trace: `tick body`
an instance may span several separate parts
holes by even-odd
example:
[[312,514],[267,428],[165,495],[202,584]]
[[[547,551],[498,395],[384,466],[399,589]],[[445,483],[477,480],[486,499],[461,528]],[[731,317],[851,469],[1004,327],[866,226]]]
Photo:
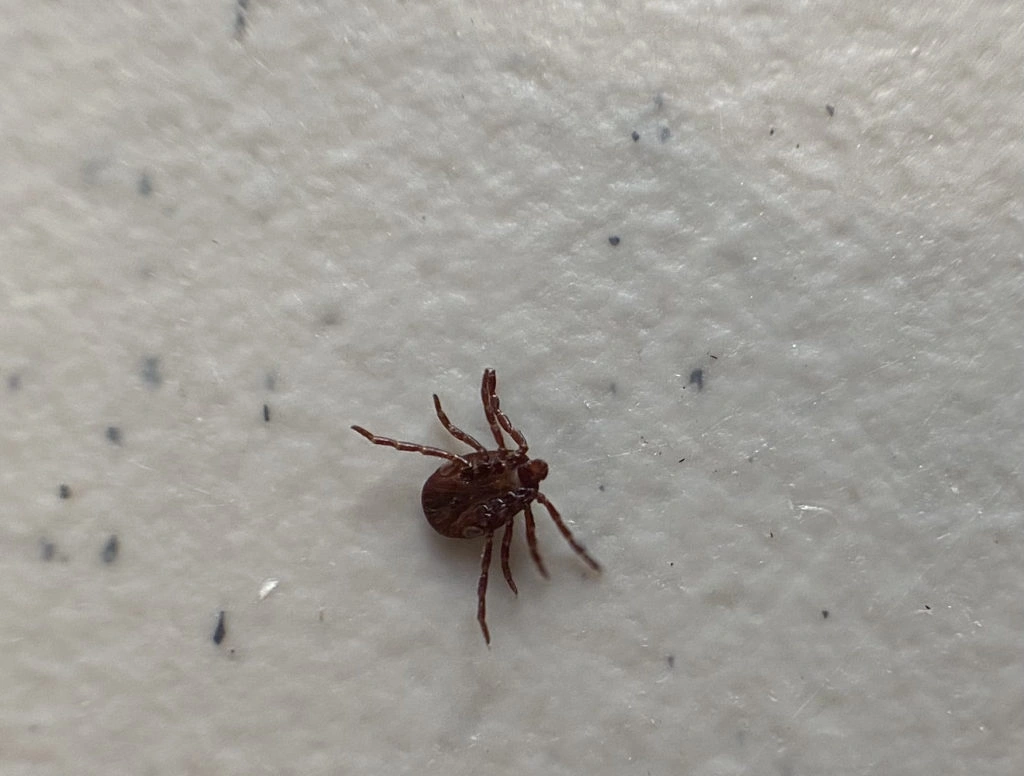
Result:
[[[529,552],[540,573],[548,577],[537,546],[535,521],[531,506],[535,501],[543,505],[565,539],[585,563],[598,573],[602,568],[576,540],[556,509],[538,487],[548,474],[548,465],[542,460],[529,458],[526,438],[514,427],[501,409],[496,391],[496,375],[492,368],[483,373],[481,395],[484,412],[498,448],[489,450],[474,438],[451,423],[442,409],[437,394],[433,397],[435,410],[441,423],[452,436],[472,448],[474,452],[458,455],[438,448],[377,436],[357,425],[351,428],[373,443],[447,460],[425,482],[421,495],[423,511],[429,523],[438,533],[451,538],[485,538],[478,586],[478,620],[486,642],[491,643],[486,620],[486,595],[494,534],[502,528],[500,559],[504,577],[512,592],[518,594],[509,563],[514,518],[520,513],[524,514]],[[503,433],[513,440],[515,448],[507,447]]]

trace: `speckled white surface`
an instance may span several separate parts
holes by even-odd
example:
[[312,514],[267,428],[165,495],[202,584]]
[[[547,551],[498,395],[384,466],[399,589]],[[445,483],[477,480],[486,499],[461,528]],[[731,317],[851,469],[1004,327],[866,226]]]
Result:
[[[34,4],[0,0],[0,72],[5,73],[0,131],[0,426],[2,503],[0,771],[20,774],[908,774],[1024,772],[1022,481],[1024,82],[1021,3],[786,4],[321,2]],[[607,571],[590,576],[546,520],[539,525],[550,583],[515,549],[518,600],[492,575],[489,651],[474,620],[479,545],[436,538],[419,513],[419,488],[433,461],[365,444],[348,425],[441,446],[429,394],[439,392],[455,422],[483,435],[477,385],[484,366],[497,367],[503,406],[553,468],[545,489]],[[218,648],[211,638],[219,609],[227,611],[227,637]],[[99,553],[112,532],[122,550],[108,566]],[[281,585],[260,602],[260,585],[271,576]]]

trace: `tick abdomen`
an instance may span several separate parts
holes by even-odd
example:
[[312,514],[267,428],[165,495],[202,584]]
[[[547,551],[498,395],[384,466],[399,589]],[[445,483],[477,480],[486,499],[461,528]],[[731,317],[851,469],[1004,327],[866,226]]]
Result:
[[504,451],[472,452],[464,456],[469,466],[456,463],[446,464],[434,472],[423,485],[421,501],[425,516],[433,528],[443,535],[455,538],[469,538],[482,535],[500,527],[536,497],[536,488],[523,488],[517,472],[525,457]]

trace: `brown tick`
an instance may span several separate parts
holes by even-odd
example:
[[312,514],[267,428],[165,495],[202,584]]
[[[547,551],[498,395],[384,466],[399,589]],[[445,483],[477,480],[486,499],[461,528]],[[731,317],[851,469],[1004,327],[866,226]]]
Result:
[[[499,406],[495,370],[487,369],[483,374],[481,394],[485,415],[498,448],[489,451],[473,437],[453,425],[442,409],[437,394],[433,396],[435,410],[441,423],[452,436],[473,448],[472,453],[457,455],[438,448],[376,436],[360,426],[351,427],[372,443],[447,460],[427,480],[422,488],[421,503],[427,520],[438,533],[451,538],[485,538],[478,588],[478,621],[488,646],[490,637],[486,619],[486,594],[494,533],[503,527],[500,557],[504,578],[514,594],[518,593],[509,564],[514,516],[524,512],[528,546],[531,556],[543,577],[549,577],[537,548],[535,521],[530,505],[535,501],[543,505],[570,546],[593,569],[599,572],[601,567],[574,538],[555,507],[539,489],[539,484],[548,475],[548,464],[542,460],[528,458],[528,446],[523,434],[514,427]],[[506,446],[502,431],[508,434],[517,446],[513,450]]]

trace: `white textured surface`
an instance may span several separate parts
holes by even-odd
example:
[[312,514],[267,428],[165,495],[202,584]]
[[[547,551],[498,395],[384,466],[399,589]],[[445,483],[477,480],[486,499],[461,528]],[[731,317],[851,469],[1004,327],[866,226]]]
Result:
[[[249,2],[247,29],[235,38],[231,3],[2,3],[0,155],[0,442],[2,446],[0,771],[16,774],[911,774],[1024,772],[1022,469],[1024,76],[1020,2],[600,4]],[[546,490],[607,570],[591,577],[546,521],[539,528],[552,579],[544,583],[517,546],[518,601],[492,575],[489,652],[474,622],[478,545],[438,539],[419,515],[418,491],[433,462],[364,443],[347,426],[443,445],[429,402],[436,390],[455,422],[483,435],[477,383],[484,366],[496,366],[504,407],[553,467]],[[210,641],[218,609],[227,610],[228,636],[219,648]],[[114,531],[122,554],[107,567],[98,553]],[[160,385],[142,379],[144,359],[159,358]],[[268,576],[282,581],[264,602],[257,593]],[[56,543],[56,559],[40,560],[40,540]],[[122,428],[120,447],[103,436],[109,424]]]

